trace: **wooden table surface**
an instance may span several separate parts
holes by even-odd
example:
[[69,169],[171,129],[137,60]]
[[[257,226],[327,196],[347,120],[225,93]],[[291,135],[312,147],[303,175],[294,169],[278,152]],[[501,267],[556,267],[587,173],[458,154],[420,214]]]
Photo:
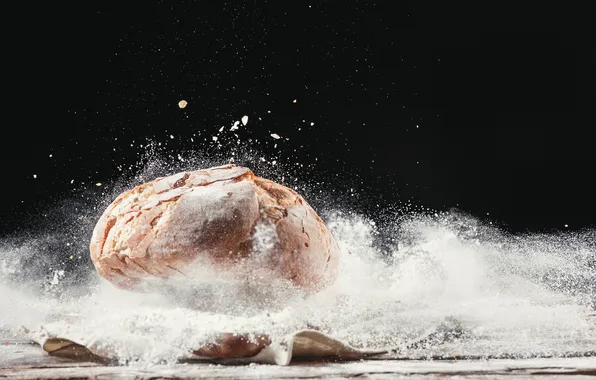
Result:
[[455,376],[459,378],[527,378],[539,375],[541,379],[552,377],[568,376],[576,380],[585,376],[590,377],[596,376],[596,357],[570,358],[469,360],[398,360],[387,357],[381,359],[346,362],[303,362],[284,367],[268,365],[227,366],[207,363],[190,363],[171,365],[133,366],[107,366],[94,363],[80,363],[51,356],[46,353],[36,344],[18,339],[0,338],[0,378],[15,379],[108,379],[115,378],[122,379],[199,378],[222,379],[284,379],[349,378],[354,377],[380,379],[390,379],[403,377],[414,378],[439,378]]

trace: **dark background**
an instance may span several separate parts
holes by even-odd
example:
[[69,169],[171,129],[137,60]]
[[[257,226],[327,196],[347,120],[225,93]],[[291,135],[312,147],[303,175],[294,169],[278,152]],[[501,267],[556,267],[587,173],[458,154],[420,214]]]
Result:
[[[303,162],[307,167],[296,176],[323,178],[322,190],[329,191],[329,184],[355,183],[361,200],[355,207],[370,212],[372,206],[409,201],[440,211],[456,207],[480,218],[488,218],[513,231],[577,230],[595,225],[594,149],[596,139],[594,109],[594,44],[589,41],[589,10],[528,5],[526,9],[502,3],[460,6],[397,2],[185,1],[38,3],[6,0],[2,26],[2,180],[1,231],[6,234],[31,222],[26,216],[45,214],[53,203],[73,197],[73,189],[95,191],[95,182],[108,183],[120,175],[118,167],[133,165],[139,160],[139,143],[148,139],[166,144],[169,152],[207,150],[213,132],[248,114],[250,136],[266,140],[271,132],[290,138],[275,148],[270,144],[259,147],[286,162]],[[182,98],[189,102],[183,111],[176,106]]]

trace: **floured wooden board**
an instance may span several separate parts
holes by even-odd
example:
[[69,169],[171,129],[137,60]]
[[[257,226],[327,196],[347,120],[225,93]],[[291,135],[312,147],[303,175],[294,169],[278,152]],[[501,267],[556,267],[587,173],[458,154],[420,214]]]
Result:
[[287,366],[257,364],[241,365],[228,365],[192,362],[174,365],[134,366],[117,366],[103,365],[96,362],[79,362],[49,355],[36,343],[0,336],[0,378],[15,379],[79,379],[83,378],[106,379],[116,378],[120,379],[193,378],[228,379],[232,378],[249,379],[351,378],[356,377],[378,379],[390,379],[403,377],[414,378],[432,378],[454,376],[460,378],[528,378],[539,374],[542,378],[566,376],[574,379],[589,378],[596,375],[596,357],[578,358],[527,359],[461,360],[397,360],[388,355],[376,356],[372,359],[339,362],[322,360],[314,361],[296,361]]

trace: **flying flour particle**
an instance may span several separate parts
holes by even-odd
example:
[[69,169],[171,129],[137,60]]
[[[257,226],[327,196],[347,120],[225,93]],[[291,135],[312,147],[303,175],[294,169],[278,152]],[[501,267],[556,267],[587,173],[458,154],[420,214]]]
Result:
[[188,104],[186,100],[180,100],[178,103],[178,105],[180,109],[184,109],[187,105]]
[[280,139],[280,136],[278,134],[274,133],[270,135],[272,136],[270,137],[273,137],[275,139]]
[[248,116],[244,115],[241,119],[243,125],[246,126],[248,122]]

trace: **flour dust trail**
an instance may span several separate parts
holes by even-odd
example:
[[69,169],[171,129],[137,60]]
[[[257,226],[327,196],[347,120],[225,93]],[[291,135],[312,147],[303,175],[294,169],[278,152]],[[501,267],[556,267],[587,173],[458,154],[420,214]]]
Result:
[[132,293],[116,289],[91,274],[77,289],[58,296],[49,290],[66,279],[59,270],[47,279],[45,290],[40,290],[38,282],[19,277],[20,265],[19,249],[4,247],[0,261],[0,329],[55,334],[86,344],[101,340],[105,348],[117,352],[124,362],[173,362],[186,352],[214,339],[220,332],[263,333],[280,336],[299,329],[316,327],[357,347],[396,350],[402,355],[417,357],[449,355],[476,355],[553,356],[593,351],[596,338],[594,251],[590,234],[508,236],[479,224],[475,219],[452,213],[432,217],[420,216],[395,221],[395,241],[399,242],[392,252],[379,252],[373,243],[376,231],[374,224],[360,216],[335,212],[326,215],[327,223],[343,249],[341,271],[335,286],[313,296],[291,298],[270,308],[229,307],[247,303],[233,297],[234,292],[186,293],[184,297],[202,297],[218,305],[208,312],[195,310],[175,297]]

